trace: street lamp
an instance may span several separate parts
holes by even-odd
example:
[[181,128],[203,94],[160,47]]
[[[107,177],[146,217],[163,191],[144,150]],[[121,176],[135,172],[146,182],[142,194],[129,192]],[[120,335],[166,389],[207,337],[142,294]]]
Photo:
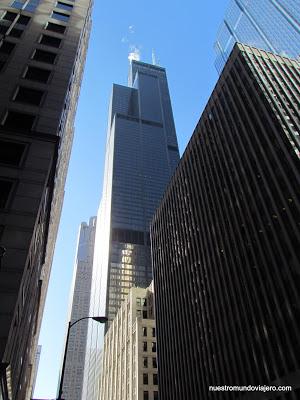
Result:
[[108,320],[108,318],[104,316],[98,317],[100,316],[96,317],[83,317],[73,322],[69,321],[66,342],[65,346],[64,355],[62,369],[60,380],[60,383],[58,396],[57,400],[63,400],[62,396],[63,390],[63,384],[65,368],[67,353],[68,344],[70,331],[71,328],[80,321],[84,320],[85,319],[92,319],[100,323],[106,323]]

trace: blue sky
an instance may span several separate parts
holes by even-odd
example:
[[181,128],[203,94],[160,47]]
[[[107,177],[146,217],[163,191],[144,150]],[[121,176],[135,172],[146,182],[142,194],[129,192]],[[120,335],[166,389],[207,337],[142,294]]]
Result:
[[94,0],[93,24],[87,60],[75,124],[76,130],[66,187],[64,203],[41,332],[39,342],[42,346],[42,350],[35,393],[36,398],[55,398],[65,332],[70,288],[79,226],[82,221],[88,221],[90,216],[96,215],[101,195],[103,172],[108,106],[112,83],[127,85],[128,53],[133,46],[140,50],[142,61],[151,63],[152,48],[160,65],[166,68],[180,151],[182,154],[213,88],[217,80],[217,74],[214,67],[213,43],[229,0],[191,0],[181,1],[177,0],[145,1],[141,0],[113,1]]

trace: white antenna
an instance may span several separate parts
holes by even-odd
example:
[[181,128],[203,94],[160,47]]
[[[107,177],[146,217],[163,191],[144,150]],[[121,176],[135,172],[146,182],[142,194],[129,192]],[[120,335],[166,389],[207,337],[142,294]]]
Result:
[[156,61],[154,49],[152,49],[152,64],[155,65],[156,65]]

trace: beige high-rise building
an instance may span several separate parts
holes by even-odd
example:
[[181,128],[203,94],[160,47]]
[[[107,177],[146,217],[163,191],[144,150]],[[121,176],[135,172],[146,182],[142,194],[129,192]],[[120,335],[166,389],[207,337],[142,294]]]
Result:
[[[80,227],[77,245],[77,250],[74,267],[70,301],[70,308],[68,316],[68,321],[74,322],[78,320],[89,316],[89,309],[91,292],[92,274],[94,249],[96,225],[96,217],[91,217],[88,224],[83,222]],[[63,389],[63,400],[81,400],[82,396],[82,391],[85,359],[88,324],[88,319],[84,319],[75,325],[70,332],[68,344],[64,378]]]
[[105,336],[103,354],[102,372],[100,386],[100,396],[99,400],[158,400],[158,380],[157,365],[156,338],[154,314],[154,299],[152,286],[146,289],[136,287],[132,287],[127,297],[123,302],[117,314]]

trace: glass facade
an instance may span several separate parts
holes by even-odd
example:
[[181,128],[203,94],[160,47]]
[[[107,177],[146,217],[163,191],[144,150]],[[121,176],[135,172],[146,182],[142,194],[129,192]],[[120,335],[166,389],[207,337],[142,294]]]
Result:
[[[179,162],[179,153],[165,69],[157,66],[132,60],[129,73],[128,86],[114,85],[110,104],[106,150],[103,194],[98,216],[93,277],[91,315],[108,315],[110,325],[122,303],[132,286],[148,287],[152,280],[149,227],[151,220],[173,172]],[[98,324],[90,324],[90,356],[89,365],[86,369],[89,376],[84,399],[96,399],[99,375],[88,370],[100,363],[100,351],[95,350],[103,347],[103,328]]]
[[231,0],[222,24],[219,30],[215,44],[215,50],[217,55],[215,65],[220,74],[233,47],[236,41],[282,55],[297,58],[300,54],[300,3],[296,0]]

